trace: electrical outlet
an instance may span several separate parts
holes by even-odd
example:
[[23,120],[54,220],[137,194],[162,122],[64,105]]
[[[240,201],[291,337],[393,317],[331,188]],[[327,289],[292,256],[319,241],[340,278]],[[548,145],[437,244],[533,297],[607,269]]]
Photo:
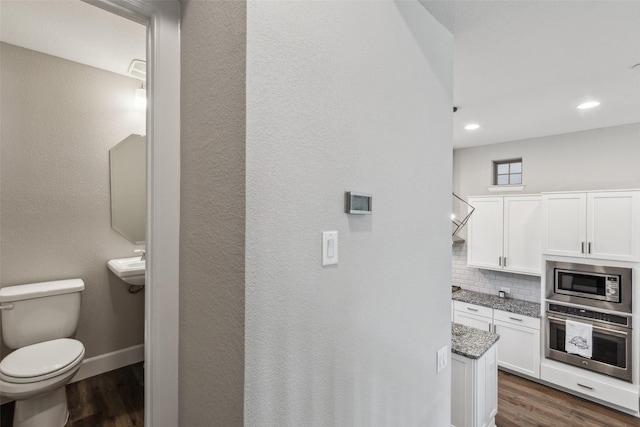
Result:
[[445,345],[444,347],[437,351],[437,373],[441,372],[442,371],[447,367],[448,361],[448,347]]
[[506,287],[500,287],[500,291],[502,291],[506,294],[510,294],[510,288]]

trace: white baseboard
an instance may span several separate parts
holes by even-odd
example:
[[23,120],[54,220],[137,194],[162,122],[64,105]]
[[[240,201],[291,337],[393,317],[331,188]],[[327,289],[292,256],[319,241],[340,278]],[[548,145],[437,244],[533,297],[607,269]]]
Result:
[[[72,379],[70,383],[78,381],[143,361],[144,359],[144,344],[134,346],[83,360],[80,368],[78,372]],[[0,397],[0,405],[13,401],[4,397]]]
[[86,359],[83,362],[78,372],[70,382],[75,382],[97,375],[140,362],[144,360],[144,344],[138,345]]

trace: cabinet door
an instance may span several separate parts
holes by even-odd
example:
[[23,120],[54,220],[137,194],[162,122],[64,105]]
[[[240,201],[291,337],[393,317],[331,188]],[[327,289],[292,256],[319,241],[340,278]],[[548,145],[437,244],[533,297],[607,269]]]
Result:
[[451,355],[451,378],[452,382],[451,389],[451,427],[472,427],[474,422],[473,411],[475,406],[474,401],[475,397],[473,387],[475,383],[474,378],[473,360],[453,353]]
[[524,197],[504,197],[504,254],[503,267],[505,271],[537,275],[541,275],[541,261],[542,255],[541,246],[542,212],[540,196],[528,196]]
[[468,326],[478,329],[486,331],[492,331],[492,320],[493,319],[465,312],[455,311],[454,314],[454,322]]
[[544,254],[579,257],[585,257],[584,248],[586,244],[586,193],[568,193],[566,194],[545,194],[542,201],[543,217],[543,231],[542,246]]
[[497,413],[498,401],[497,365],[500,351],[499,346],[493,345],[482,357],[484,360],[484,367],[485,371],[483,388],[480,389],[480,393],[484,393],[484,410],[479,425],[488,427],[495,425],[494,420]]
[[493,345],[485,354],[478,359],[471,359],[455,354],[451,354],[451,427],[484,427],[495,426],[495,416],[497,412],[497,373],[496,358],[497,346]]
[[468,201],[475,209],[469,221],[468,227],[467,250],[467,262],[469,266],[493,269],[501,269],[501,259],[503,252],[503,197],[490,197],[485,198],[469,198]]
[[498,362],[499,366],[512,370],[534,378],[539,378],[540,374],[540,333],[539,329],[529,328],[499,320],[494,320],[494,330],[500,337],[498,344],[499,349],[498,354]]
[[618,407],[622,407],[630,410],[634,412],[638,410],[638,387],[626,382],[626,385],[619,384],[619,380],[616,380],[575,367],[561,363],[549,360],[545,360],[541,367],[541,379],[545,381],[576,392],[578,396],[585,395],[591,398],[611,403]]
[[588,193],[587,198],[587,248],[588,256],[593,258],[623,261],[640,261],[640,192],[603,192],[601,193]]

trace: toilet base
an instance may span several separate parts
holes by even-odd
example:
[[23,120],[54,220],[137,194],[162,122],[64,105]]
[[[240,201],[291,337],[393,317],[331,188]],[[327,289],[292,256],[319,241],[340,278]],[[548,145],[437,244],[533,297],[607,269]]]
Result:
[[66,388],[63,386],[51,392],[35,398],[24,400],[17,400],[15,403],[13,427],[63,427],[66,423],[69,416],[66,393]]

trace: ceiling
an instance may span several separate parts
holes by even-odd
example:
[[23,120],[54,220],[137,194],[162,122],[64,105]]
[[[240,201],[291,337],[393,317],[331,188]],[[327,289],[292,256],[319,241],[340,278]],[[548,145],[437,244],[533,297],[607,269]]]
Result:
[[[633,70],[632,65],[640,63],[640,0],[580,0],[564,1],[542,0],[419,0],[421,4],[454,34],[454,103],[459,109],[454,115],[454,148],[468,147],[640,122],[640,65]],[[145,59],[146,27],[76,0],[19,1],[1,0],[0,5],[0,39],[6,42],[125,75],[132,59]],[[602,104],[593,110],[576,110],[578,103],[595,98]],[[473,121],[481,126],[473,132],[462,128]]]
[[[455,37],[454,64],[454,104],[459,109],[454,115],[454,147],[468,147],[640,122],[640,66],[632,70],[632,65],[640,63],[640,0],[574,0],[570,1],[492,0],[441,1],[419,0]],[[591,110],[576,110],[577,104],[595,98],[602,104]],[[481,127],[474,131],[464,130],[464,125],[477,122]]]
[[78,0],[46,0],[42,1],[20,0],[0,0],[0,40],[4,42],[117,73],[126,75],[132,59],[146,60],[146,27]]

